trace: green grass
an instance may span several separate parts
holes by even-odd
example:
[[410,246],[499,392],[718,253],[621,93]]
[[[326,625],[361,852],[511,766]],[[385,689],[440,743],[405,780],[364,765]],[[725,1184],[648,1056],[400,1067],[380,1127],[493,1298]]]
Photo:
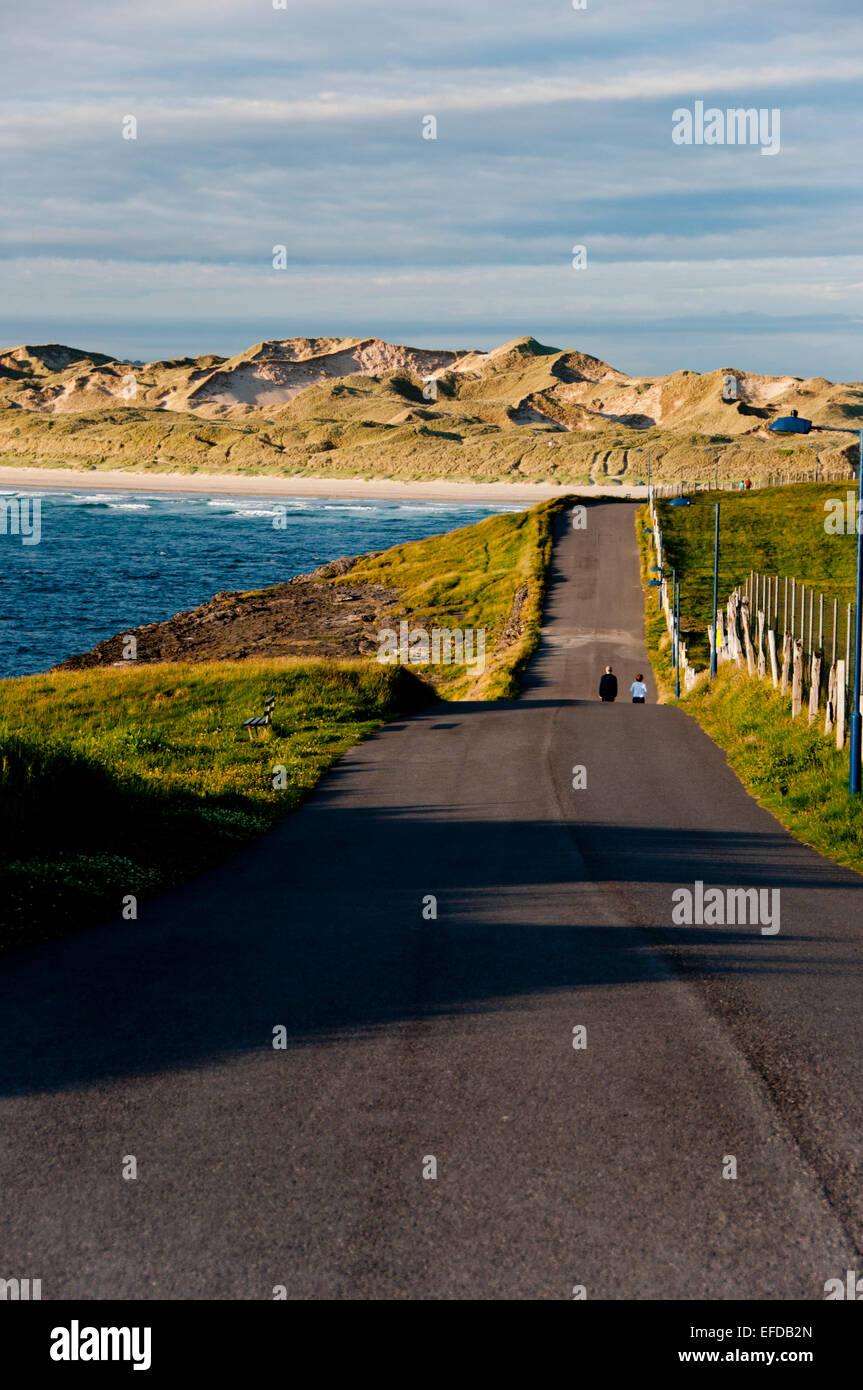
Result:
[[[412,711],[434,695],[408,671],[372,663],[318,661],[168,665],[140,669],[55,673],[0,682],[0,869],[4,907],[0,950],[43,939],[119,912],[125,894],[144,895],[199,873],[265,831],[293,809],[340,754],[388,720]],[[270,733],[250,742],[242,720],[261,711],[265,695],[278,697]],[[273,789],[273,766],[286,768],[286,789]]]
[[[840,863],[863,873],[863,798],[848,796],[848,749],[836,750],[834,735],[824,736],[824,709],[810,728],[805,712],[792,722],[789,697],[775,692],[769,679],[762,682],[729,664],[721,667],[712,683],[703,680],[678,702],[727,753],[728,761],[749,791],[797,838]],[[854,536],[831,536],[823,531],[825,497],[845,494],[834,485],[792,487],[763,494],[720,495],[724,554],[720,568],[720,600],[755,569],[765,573],[789,573],[844,600],[853,581]],[[668,563],[680,564],[683,588],[681,631],[691,658],[707,666],[709,655],[705,629],[712,610],[713,512],[665,508],[661,519]],[[645,637],[661,700],[675,703],[670,641],[664,616],[657,612],[657,591],[645,590]],[[644,583],[656,558],[643,528],[647,523],[647,507],[638,509],[636,524]]]
[[[574,498],[563,498],[538,505],[528,511],[499,515],[443,535],[395,547],[359,563],[340,582],[348,586],[360,583],[381,583],[398,591],[404,616],[413,627],[431,631],[431,627],[485,629],[486,669],[479,677],[458,666],[417,668],[447,698],[505,698],[516,694],[518,676],[538,642],[547,567],[551,553],[554,519]],[[523,595],[520,636],[502,649],[497,648],[519,593]]]
[[729,594],[755,571],[762,574],[794,577],[825,594],[825,635],[832,638],[832,599],[839,600],[839,649],[844,652],[846,604],[853,599],[855,564],[855,535],[830,535],[824,530],[826,500],[845,497],[849,484],[808,484],[746,492],[716,492],[696,497],[692,506],[676,508],[662,502],[658,504],[667,567],[677,567],[680,584],[681,634],[694,665],[709,665],[708,625],[712,620],[712,585],[714,542],[714,501],[721,501],[719,604],[724,611]]
[[[348,661],[213,662],[52,673],[0,682],[0,875],[5,908],[0,950],[36,941],[118,913],[125,895],[144,896],[201,872],[265,831],[296,806],[341,753],[392,717],[400,717],[435,697],[499,699],[516,693],[518,674],[537,643],[554,520],[566,502],[560,500],[383,552],[354,568],[336,584],[379,582],[392,586],[411,627],[486,628],[486,668],[483,673],[460,666],[388,666],[373,659]],[[277,696],[275,716],[266,737],[251,742],[242,726],[270,693]],[[518,593],[522,598],[520,630],[505,631]],[[285,766],[286,789],[273,788],[273,768]]]
[[770,682],[759,682],[726,667],[720,671],[709,692],[703,685],[693,690],[682,706],[697,718],[712,739],[728,752],[728,761],[749,791],[797,837],[827,856],[863,874],[863,799],[848,794],[848,749],[837,751],[834,738],[823,734],[824,711],[810,728],[805,713],[792,722],[787,698],[774,691]]
[[674,699],[674,689],[670,659],[671,640],[667,628],[664,614],[659,608],[658,590],[647,588],[648,582],[656,578],[651,568],[656,562],[656,556],[652,544],[652,539],[645,529],[649,524],[649,512],[646,505],[638,508],[636,515],[636,529],[639,552],[641,578],[645,593],[644,621],[646,646],[657,685],[660,702],[666,702]]

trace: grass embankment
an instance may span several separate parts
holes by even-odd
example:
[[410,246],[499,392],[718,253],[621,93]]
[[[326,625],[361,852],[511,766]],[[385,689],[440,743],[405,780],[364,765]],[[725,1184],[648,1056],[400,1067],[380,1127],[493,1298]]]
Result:
[[395,547],[358,563],[338,584],[380,583],[391,587],[399,594],[401,613],[413,629],[445,628],[485,632],[485,671],[455,666],[414,667],[447,698],[508,698],[517,693],[518,676],[538,643],[547,570],[551,552],[555,518],[574,498],[552,500],[523,512],[500,515],[447,534]]
[[[0,682],[0,876],[3,907],[0,951],[54,936],[120,912],[126,895],[143,896],[201,873],[268,829],[296,806],[341,753],[391,718],[404,716],[440,694],[446,697],[502,698],[515,692],[517,674],[537,642],[554,519],[563,503],[553,502],[379,554],[349,572],[344,584],[374,579],[393,585],[410,626],[486,628],[486,672],[455,667],[382,665],[376,660],[219,661],[52,673]],[[264,737],[250,741],[242,725],[272,693],[277,699],[272,726]],[[285,788],[273,786],[276,766],[285,767]]]
[[[712,597],[714,542],[714,501],[720,501],[719,604],[724,610],[729,594],[754,571],[767,576],[793,577],[825,595],[825,638],[832,638],[832,599],[839,600],[839,651],[844,656],[846,604],[853,599],[857,539],[853,534],[836,535],[825,532],[825,502],[832,498],[845,499],[849,484],[835,482],[823,484],[807,484],[746,492],[717,492],[695,496],[691,507],[672,507],[663,502],[657,503],[667,568],[676,567],[680,582],[681,636],[693,665],[709,665],[708,624],[712,622]],[[785,590],[780,582],[780,603]]]
[[[2,949],[58,934],[120,911],[124,895],[144,895],[197,874],[270,828],[296,805],[340,754],[388,720],[417,708],[433,694],[407,671],[371,663],[320,661],[157,666],[139,669],[57,673],[0,682],[0,872],[3,880]],[[243,720],[261,712],[265,695],[277,696],[272,726],[265,738],[249,741]],[[284,790],[273,787],[276,764],[287,770]]]
[[790,716],[790,699],[774,691],[769,680],[761,682],[724,667],[709,691],[703,685],[692,691],[682,706],[697,718],[711,738],[727,751],[729,763],[744,784],[797,838],[830,857],[863,873],[863,805],[860,798],[848,796],[848,746],[837,752],[833,736],[823,735],[824,708],[811,728],[804,712],[793,722]]
[[[833,736],[823,735],[824,711],[810,728],[805,711],[793,722],[790,715],[790,697],[773,690],[770,680],[760,681],[730,666],[721,666],[713,683],[701,682],[679,703],[727,753],[729,763],[746,786],[797,838],[837,861],[863,872],[863,800],[848,797],[848,748],[838,752]],[[724,608],[729,592],[754,571],[791,576],[840,601],[840,631],[844,641],[844,605],[852,595],[856,537],[825,533],[824,501],[845,494],[842,485],[828,484],[784,488],[762,493],[711,494],[721,502],[720,603]],[[706,630],[712,611],[713,510],[660,506],[667,565],[677,565],[681,581],[681,633],[694,663],[707,666],[710,660]],[[648,649],[663,700],[674,700],[670,644],[664,617],[658,614],[656,591],[646,591],[645,624]],[[646,532],[647,511],[641,508],[637,520],[644,579],[655,560]]]

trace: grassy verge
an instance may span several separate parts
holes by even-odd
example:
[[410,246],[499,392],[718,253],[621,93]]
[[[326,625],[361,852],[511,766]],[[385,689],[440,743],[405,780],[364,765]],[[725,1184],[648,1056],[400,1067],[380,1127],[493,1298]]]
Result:
[[665,549],[666,566],[678,569],[681,598],[681,635],[693,664],[705,666],[709,663],[708,625],[712,620],[712,586],[714,543],[714,501],[720,501],[721,521],[719,577],[719,601],[723,609],[732,590],[745,581],[752,570],[762,574],[794,577],[826,595],[831,613],[833,597],[839,601],[841,635],[844,640],[844,606],[853,599],[855,564],[855,535],[834,535],[825,531],[825,503],[831,498],[844,499],[849,485],[834,482],[825,484],[805,484],[759,491],[710,493],[694,499],[692,506],[676,508],[660,501],[658,508]]
[[[381,665],[377,660],[218,661],[58,672],[0,682],[0,875],[3,906],[0,950],[31,943],[119,913],[126,895],[139,897],[195,876],[270,828],[294,807],[343,752],[389,719],[402,716],[436,697],[495,699],[515,694],[518,675],[537,643],[555,517],[565,504],[560,500],[383,552],[362,562],[336,583],[381,582],[393,588],[410,627],[486,629],[486,666]],[[242,727],[245,718],[261,713],[265,695],[277,696],[274,720],[265,737],[251,742]],[[274,767],[284,767],[284,787],[274,786]]]
[[340,584],[377,583],[392,587],[399,595],[401,610],[395,617],[408,620],[411,627],[431,631],[434,627],[485,632],[485,669],[445,666],[414,668],[446,698],[509,698],[517,692],[518,676],[538,643],[547,571],[551,552],[555,518],[575,499],[565,498],[543,503],[525,512],[504,514],[446,534],[392,548],[355,566]]
[[[172,885],[208,868],[271,827],[296,805],[340,754],[388,720],[412,711],[434,695],[408,671],[365,662],[315,662],[173,664],[141,669],[57,673],[0,682],[0,869],[3,903],[0,949],[34,942],[120,912],[124,895],[140,896]],[[242,720],[260,712],[265,695],[277,695],[274,720],[265,739],[249,741]],[[273,768],[285,768],[285,787],[275,788]]]
[[674,699],[674,688],[671,663],[671,641],[663,614],[659,606],[659,590],[647,588],[648,583],[656,577],[650,568],[657,563],[650,533],[650,520],[648,507],[644,505],[636,511],[636,529],[639,552],[641,578],[645,593],[644,621],[646,646],[654,675],[660,703]]
[[[789,698],[774,691],[769,681],[758,681],[730,666],[721,666],[713,682],[702,681],[676,703],[699,722],[711,738],[726,751],[729,764],[749,791],[798,839],[838,862],[863,873],[863,799],[848,796],[848,750],[837,751],[834,739],[823,735],[823,712],[810,728],[805,714],[792,722]],[[750,552],[745,549],[745,531],[734,529],[726,573],[739,576],[727,582],[729,590],[754,568],[778,573],[783,562],[795,567],[788,571],[809,582],[845,584],[847,538],[829,537],[844,544],[829,554],[829,568],[816,527],[823,533],[823,512],[810,505],[801,507],[799,498],[777,508],[777,517],[787,519],[790,510],[799,529],[793,550],[787,537],[765,537],[754,530]],[[675,703],[670,641],[663,615],[657,612],[656,590],[645,590],[645,636],[661,701]],[[654,555],[643,527],[647,524],[647,508],[639,508],[636,521],[643,582],[650,578]],[[681,536],[684,523],[674,524],[678,558],[702,555],[706,539],[695,532]],[[712,605],[712,586],[708,598],[701,591],[697,609],[706,628]],[[668,559],[669,530],[662,523]]]
[[863,873],[863,802],[848,795],[848,750],[837,752],[833,738],[823,736],[823,713],[811,728],[804,715],[791,722],[788,699],[775,692],[769,682],[758,682],[727,667],[720,671],[709,692],[704,685],[692,691],[682,706],[699,721],[712,739],[727,751],[729,763],[751,793],[799,839],[833,859]]

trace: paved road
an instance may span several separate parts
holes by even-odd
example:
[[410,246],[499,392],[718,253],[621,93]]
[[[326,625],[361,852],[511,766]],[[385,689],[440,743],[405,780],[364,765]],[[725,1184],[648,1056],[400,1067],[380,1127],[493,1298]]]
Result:
[[[7,961],[0,984],[0,1240],[6,1276],[42,1278],[44,1298],[270,1298],[276,1284],[296,1298],[567,1298],[582,1284],[590,1298],[822,1298],[824,1280],[859,1267],[863,1242],[863,1045],[860,880],[796,843],[750,799],[698,725],[674,708],[595,702],[596,675],[609,660],[625,680],[646,666],[631,506],[594,505],[587,530],[560,536],[541,649],[518,702],[440,707],[384,731],[346,756],[300,813],[222,870],[144,908],[140,922],[99,928]],[[757,927],[671,927],[671,890],[694,883],[781,888],[781,933],[763,936]],[[122,1180],[124,1155],[136,1155],[138,1180]],[[423,921],[422,899],[437,897],[438,921]],[[587,789],[571,788],[574,764],[587,767]],[[274,1026],[287,1028],[288,1048],[271,1047]],[[575,1026],[587,1027],[587,1049],[572,1048]],[[722,1178],[727,1155],[736,1158],[737,1179]],[[422,1177],[425,1157],[437,1159],[437,1178]]]

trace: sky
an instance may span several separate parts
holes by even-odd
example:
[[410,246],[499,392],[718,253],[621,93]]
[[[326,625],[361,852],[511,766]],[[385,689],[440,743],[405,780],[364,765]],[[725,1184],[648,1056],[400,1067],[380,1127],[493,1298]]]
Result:
[[[37,7],[0,0],[0,344],[59,342],[140,360],[215,352],[229,356],[265,338],[371,335],[422,347],[489,348],[521,335],[593,354],[634,375],[720,367],[839,380],[863,380],[859,349],[863,302],[860,151],[863,139],[863,6],[851,0],[576,0],[435,0],[432,4],[369,0],[219,0],[42,0]],[[779,150],[764,155],[761,144],[675,144],[675,113],[699,103],[709,109],[754,108],[779,126]],[[277,246],[285,246],[284,269],[272,264]]]

